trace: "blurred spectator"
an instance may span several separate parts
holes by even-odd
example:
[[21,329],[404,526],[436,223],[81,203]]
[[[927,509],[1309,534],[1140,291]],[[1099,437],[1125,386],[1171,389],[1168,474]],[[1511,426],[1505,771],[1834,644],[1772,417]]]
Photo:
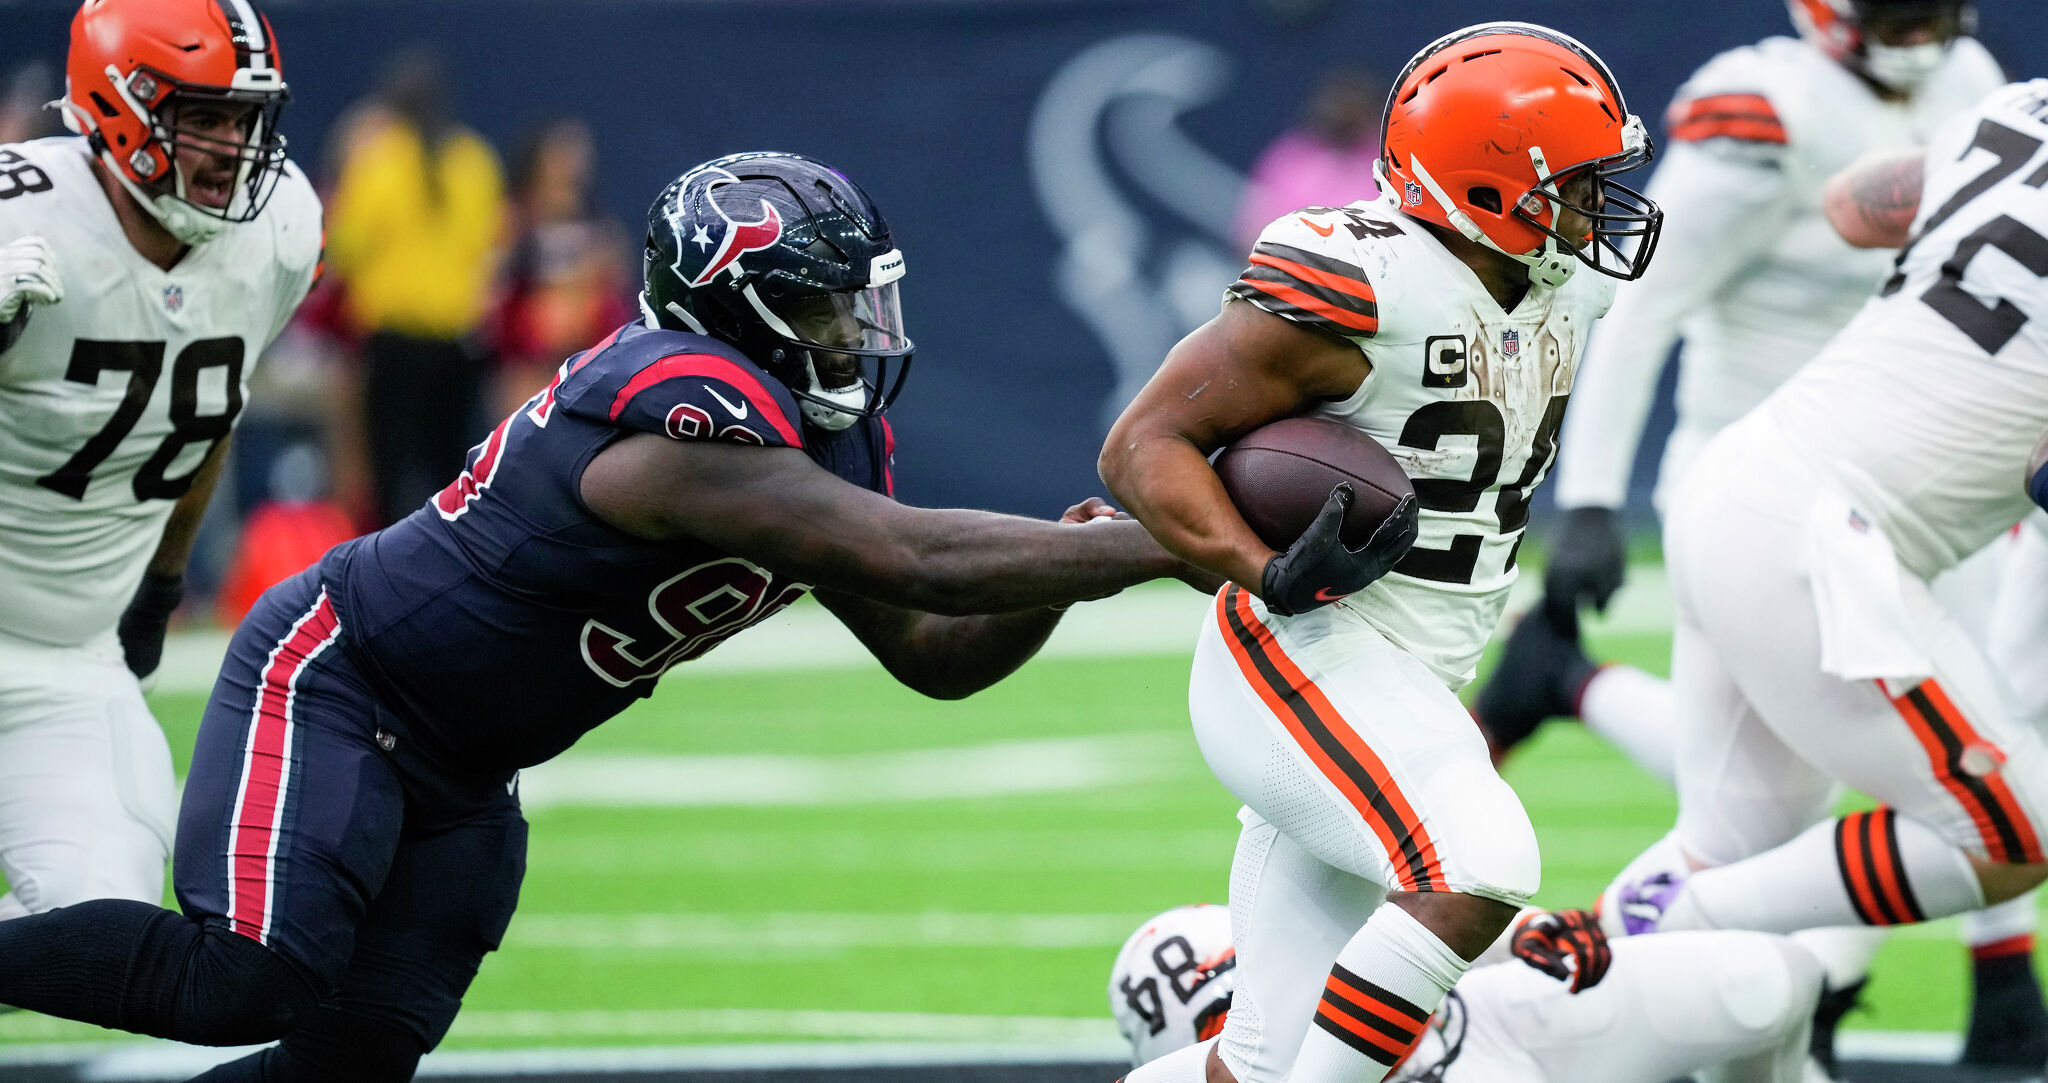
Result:
[[362,336],[364,425],[378,526],[401,519],[460,472],[467,448],[481,435],[488,367],[472,339],[486,312],[502,218],[502,182],[498,159],[482,139],[454,119],[438,58],[420,46],[400,51],[381,80],[372,111],[360,114],[328,210],[328,268],[345,293],[348,323]]
[[32,61],[17,68],[7,80],[4,93],[0,93],[0,144],[20,142],[64,133],[64,128],[56,112],[45,107],[60,95],[62,90],[53,67],[41,61]]
[[1285,214],[1308,206],[1339,206],[1378,195],[1372,169],[1380,151],[1378,125],[1385,93],[1374,76],[1360,68],[1340,67],[1326,72],[1318,83],[1302,123],[1278,137],[1256,160],[1238,210],[1232,235],[1247,251],[1264,227]]
[[594,139],[588,124],[578,117],[560,117],[538,125],[527,134],[513,163],[512,241],[491,338],[500,358],[498,415],[508,413],[546,384],[558,363],[633,317],[629,281],[636,281],[627,262],[626,235],[618,223],[593,212],[588,194],[594,167]]

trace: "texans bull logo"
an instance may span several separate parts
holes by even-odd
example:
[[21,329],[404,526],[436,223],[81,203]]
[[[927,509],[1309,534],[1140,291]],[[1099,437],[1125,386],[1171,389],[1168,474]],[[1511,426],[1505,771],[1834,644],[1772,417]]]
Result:
[[[676,206],[684,213],[703,205],[715,213],[696,216],[695,228],[685,238],[681,221],[670,222],[678,235],[678,256],[673,270],[692,287],[708,285],[721,271],[734,266],[744,253],[770,248],[781,238],[784,226],[776,209],[766,199],[761,199],[762,218],[752,221],[739,221],[726,212],[714,196],[718,188],[739,182],[739,178],[721,168],[708,166],[689,173],[682,181],[683,190]],[[694,261],[693,257],[704,259],[702,267],[693,274],[684,266],[685,260]]]

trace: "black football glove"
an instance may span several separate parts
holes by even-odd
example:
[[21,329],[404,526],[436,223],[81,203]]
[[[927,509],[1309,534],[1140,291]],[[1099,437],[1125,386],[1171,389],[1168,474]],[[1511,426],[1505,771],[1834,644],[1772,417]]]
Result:
[[160,665],[168,622],[183,598],[183,576],[166,576],[147,572],[141,584],[116,628],[127,666],[138,679],[147,679]]
[[1260,594],[1269,611],[1286,616],[1301,614],[1334,602],[1361,589],[1386,574],[1408,551],[1417,537],[1417,509],[1414,495],[1404,496],[1367,542],[1356,550],[1344,545],[1340,535],[1344,516],[1354,496],[1350,483],[1339,483],[1307,530],[1284,552],[1271,559],[1263,570]]
[[1530,966],[1569,984],[1569,991],[1574,994],[1597,985],[1607,973],[1612,961],[1612,952],[1606,935],[1593,914],[1582,909],[1534,914],[1517,927],[1511,942],[1512,953]]
[[1626,563],[1625,543],[1616,509],[1588,506],[1567,510],[1550,556],[1544,582],[1544,603],[1555,626],[1566,627],[1582,604],[1602,612],[1624,580]]

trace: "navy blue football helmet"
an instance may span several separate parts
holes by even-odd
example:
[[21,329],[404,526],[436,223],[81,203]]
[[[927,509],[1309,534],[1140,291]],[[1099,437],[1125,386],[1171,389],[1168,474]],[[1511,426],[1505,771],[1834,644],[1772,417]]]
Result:
[[826,430],[844,429],[860,417],[880,415],[895,400],[907,378],[914,347],[904,330],[898,287],[905,264],[875,203],[844,174],[813,160],[787,153],[751,152],[722,157],[690,169],[667,186],[650,207],[644,255],[643,312],[654,325],[714,336],[736,347],[793,390],[807,422]]

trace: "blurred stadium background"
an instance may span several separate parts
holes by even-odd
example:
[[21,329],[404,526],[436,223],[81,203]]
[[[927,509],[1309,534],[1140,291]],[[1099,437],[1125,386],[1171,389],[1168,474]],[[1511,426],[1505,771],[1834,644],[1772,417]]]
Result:
[[[1211,314],[1247,243],[1244,225],[1287,160],[1286,134],[1344,127],[1345,102],[1372,101],[1358,145],[1316,158],[1372,153],[1380,79],[1441,31],[1492,17],[1529,18],[1579,35],[1611,62],[1638,113],[1657,117],[1681,79],[1717,51],[1791,29],[1780,0],[1516,0],[554,0],[270,0],[293,100],[282,122],[299,163],[329,197],[380,169],[380,125],[420,124],[447,133],[446,198],[463,203],[478,256],[438,271],[478,287],[452,291],[445,334],[463,358],[445,395],[375,376],[379,326],[374,261],[343,262],[264,361],[194,572],[195,586],[154,704],[180,754],[187,751],[224,634],[241,604],[326,544],[415,504],[459,468],[419,426],[466,446],[592,328],[628,313],[645,203],[685,165],[738,149],[794,149],[838,165],[877,197],[907,253],[906,308],[920,359],[896,418],[903,498],[1047,515],[1099,489],[1092,463],[1108,421],[1176,338]],[[1045,659],[966,704],[928,703],[893,685],[817,607],[805,604],[670,677],[657,695],[527,780],[535,842],[523,903],[504,951],[489,960],[435,1072],[784,1065],[892,1065],[873,1078],[928,1078],[907,1066],[973,1059],[1108,1062],[1120,1056],[1102,993],[1112,953],[1138,921],[1174,903],[1222,898],[1236,823],[1185,730],[1185,663],[1202,600],[1159,588],[1076,610]],[[1670,821],[1670,795],[1577,729],[1556,729],[1509,767],[1545,845],[1545,902],[1579,905]],[[1951,1055],[1963,1008],[1965,956],[1946,925],[1898,936],[1879,963],[1859,1050],[1906,1059]],[[63,58],[72,0],[0,0],[0,140],[33,131]],[[90,1078],[161,1078],[181,1055],[80,1026],[0,1015],[0,1079],[44,1078],[30,1065],[91,1060]],[[1596,650],[1662,672],[1669,637],[1646,498],[1651,470],[1638,469],[1634,509],[1644,542],[1630,592],[1592,637]],[[1980,0],[1982,38],[2015,76],[2040,75],[2048,7],[2037,0]],[[397,440],[429,468],[427,485],[377,465]],[[357,220],[373,220],[420,196],[350,197]],[[1653,464],[1669,419],[1667,390],[1639,459]],[[500,1062],[493,1050],[610,1049]]]

